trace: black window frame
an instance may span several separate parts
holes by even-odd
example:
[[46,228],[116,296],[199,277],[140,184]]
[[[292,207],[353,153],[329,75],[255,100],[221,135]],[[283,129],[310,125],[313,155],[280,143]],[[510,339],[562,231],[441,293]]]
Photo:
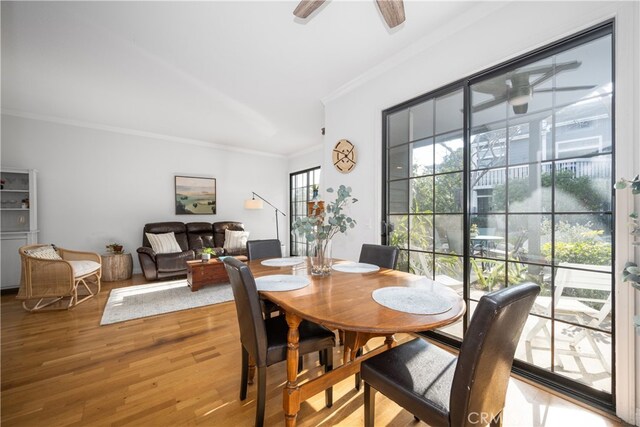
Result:
[[[613,87],[612,91],[611,122],[613,126],[611,132],[612,193],[611,220],[612,238],[612,290],[615,289],[615,281],[616,273],[613,268],[616,264],[616,245],[615,236],[616,224],[615,193],[612,188],[615,177],[616,151],[615,118],[616,89],[615,20],[610,19],[585,30],[559,40],[499,64],[453,82],[382,111],[382,139],[381,209],[383,222],[382,243],[388,244],[388,226],[386,222],[389,215],[387,208],[389,198],[387,184],[389,178],[387,157],[388,145],[387,137],[388,133],[387,117],[392,114],[458,89],[463,87],[464,117],[464,172],[463,193],[464,215],[464,241],[468,241],[471,212],[470,176],[471,152],[469,145],[471,134],[470,93],[473,84],[570,49],[605,36],[611,36],[611,75]],[[615,414],[616,402],[616,375],[615,292],[612,292],[611,333],[612,344],[611,377],[611,394],[604,392],[515,359],[512,371],[520,376],[543,385],[603,410]],[[462,342],[452,337],[430,331],[423,334],[429,338],[458,349]],[[469,311],[463,319],[463,330],[466,334],[469,317]],[[463,257],[466,261],[470,257],[468,245],[464,245]],[[464,262],[464,278],[469,277],[468,262]],[[464,299],[469,302],[468,287],[464,285]]]

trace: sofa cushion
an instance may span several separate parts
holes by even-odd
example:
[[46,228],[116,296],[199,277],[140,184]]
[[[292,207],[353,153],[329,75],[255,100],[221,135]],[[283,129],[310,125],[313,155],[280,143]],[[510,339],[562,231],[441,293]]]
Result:
[[186,223],[187,236],[189,248],[195,250],[215,246],[213,236],[213,228],[211,223],[199,222]]
[[228,230],[244,231],[244,227],[243,223],[239,222],[231,221],[222,221],[213,223],[214,239],[214,247],[223,247],[225,239],[225,232],[228,228]]
[[158,234],[164,234],[173,232],[176,240],[181,248],[182,252],[189,249],[187,238],[187,231],[184,223],[175,221],[173,222],[169,222],[149,223],[145,225],[143,232],[143,246],[152,247],[147,237],[147,233]]
[[225,234],[224,249],[230,252],[239,250],[245,248],[249,235],[249,231],[237,231],[226,229]]
[[159,234],[146,233],[147,238],[149,241],[152,248],[157,254],[174,253],[183,252],[175,237],[174,232],[169,232],[171,233]]
[[23,251],[25,254],[32,257],[41,259],[58,260],[62,259],[51,244],[47,246],[43,246],[28,250]]

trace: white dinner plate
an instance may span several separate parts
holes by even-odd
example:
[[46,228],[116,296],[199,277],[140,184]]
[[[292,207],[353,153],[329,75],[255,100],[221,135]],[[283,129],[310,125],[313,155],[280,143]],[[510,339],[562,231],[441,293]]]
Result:
[[387,287],[378,289],[372,291],[372,298],[379,304],[383,306],[394,310],[412,314],[429,315],[440,314],[450,310],[454,306],[454,301],[446,296],[434,291],[421,288],[395,287]]
[[308,278],[304,276],[288,275],[270,275],[257,278],[255,280],[258,291],[289,291],[303,288],[309,285],[310,282]]
[[373,264],[363,263],[357,263],[353,262],[351,263],[347,263],[333,264],[332,269],[337,271],[351,273],[364,273],[375,272],[380,270],[379,266]]
[[278,267],[294,266],[300,264],[304,263],[307,259],[304,257],[289,257],[285,258],[278,258],[268,259],[261,261],[261,264],[265,266]]

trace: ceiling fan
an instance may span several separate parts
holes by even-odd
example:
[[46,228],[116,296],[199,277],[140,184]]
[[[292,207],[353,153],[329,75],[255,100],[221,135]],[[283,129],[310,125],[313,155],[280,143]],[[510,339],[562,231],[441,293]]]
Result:
[[[521,69],[503,74],[498,77],[486,80],[473,85],[473,90],[492,95],[494,99],[480,103],[472,108],[472,112],[478,112],[502,103],[506,101],[511,105],[515,114],[525,114],[528,110],[528,103],[533,97],[533,93],[560,91],[587,90],[597,87],[593,85],[589,86],[572,86],[557,88],[538,89],[536,87],[560,72],[576,69],[582,64],[578,61],[570,61],[564,63],[526,68]],[[531,77],[535,77],[532,81]]]
[[[389,28],[393,28],[399,25],[405,21],[405,16],[403,0],[376,0],[377,5],[383,17]],[[301,0],[293,13],[295,16],[300,18],[305,19],[323,4],[326,0]]]

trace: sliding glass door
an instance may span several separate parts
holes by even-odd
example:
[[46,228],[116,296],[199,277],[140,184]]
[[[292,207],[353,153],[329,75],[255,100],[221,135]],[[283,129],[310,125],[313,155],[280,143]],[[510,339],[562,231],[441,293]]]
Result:
[[613,45],[611,25],[606,25],[385,111],[385,207],[389,243],[403,249],[399,268],[435,279],[463,294],[469,306],[466,321],[437,332],[446,340],[458,343],[481,295],[494,290],[527,282],[537,282],[543,290],[532,310],[516,352],[516,367],[533,377],[611,408],[613,404],[614,343],[613,262]]

